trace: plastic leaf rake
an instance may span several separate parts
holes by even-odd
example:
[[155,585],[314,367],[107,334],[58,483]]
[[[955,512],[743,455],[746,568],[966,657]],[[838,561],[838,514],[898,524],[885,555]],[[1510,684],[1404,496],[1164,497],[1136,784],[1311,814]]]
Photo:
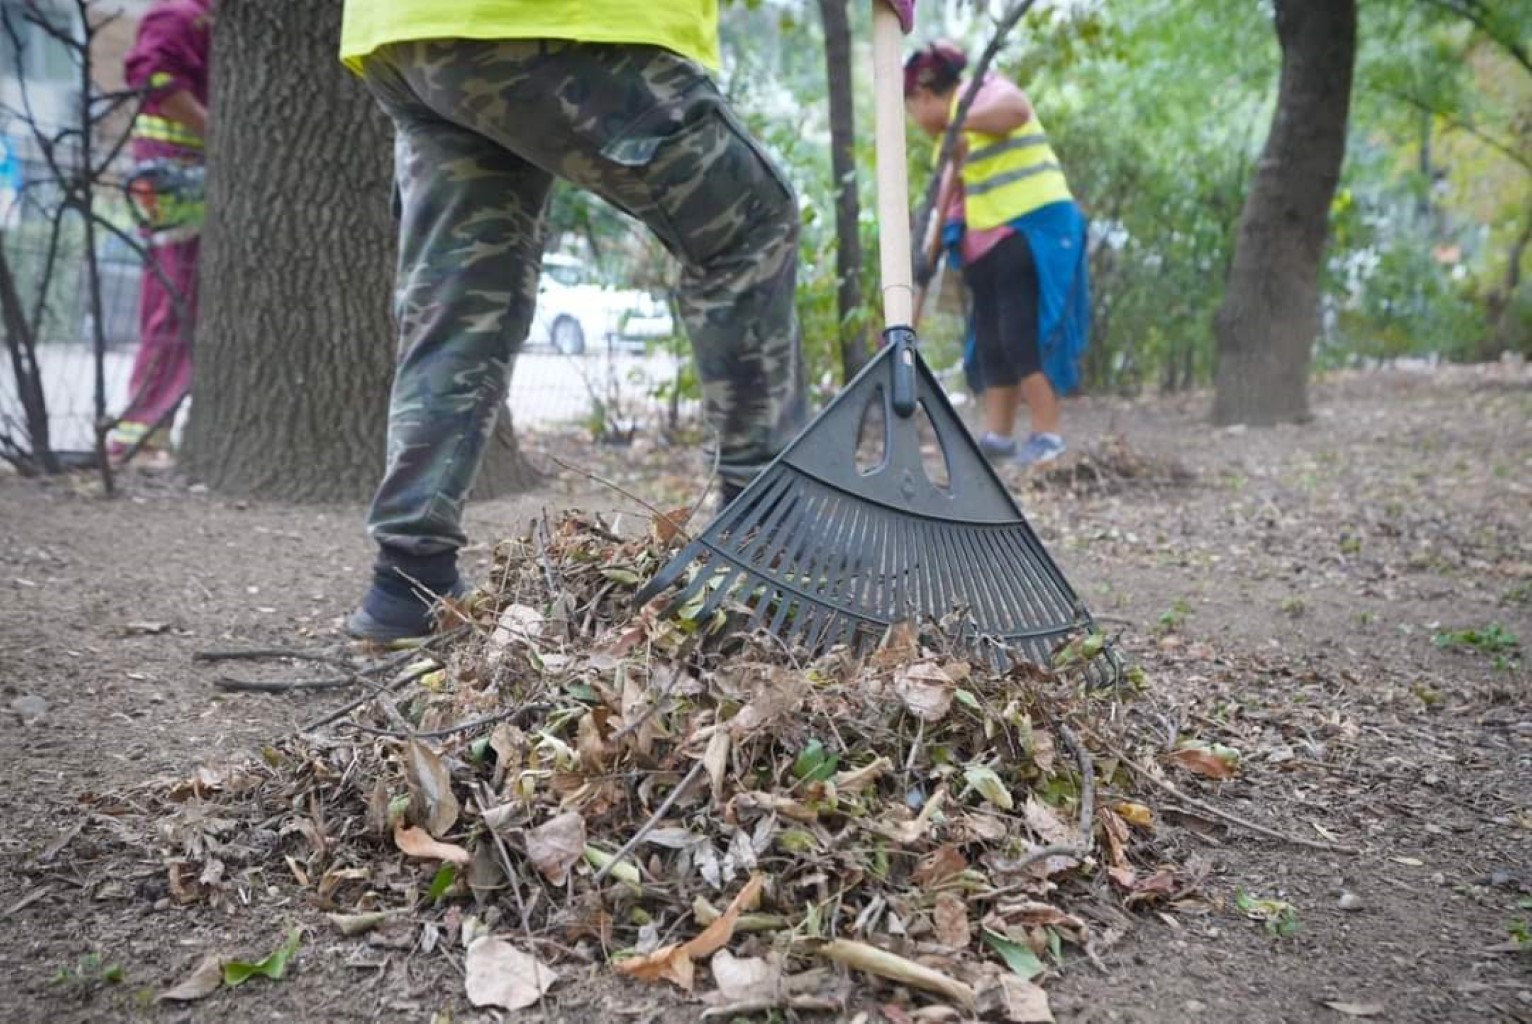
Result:
[[[792,647],[813,654],[840,643],[865,653],[898,621],[945,622],[958,643],[1000,663],[1017,656],[1047,666],[1057,645],[1095,627],[1088,613],[955,413],[918,351],[912,331],[894,327],[883,350],[801,434],[703,532],[663,568],[639,595],[639,604],[680,585],[669,606],[705,622],[728,602],[748,609],[747,629],[765,628]],[[1114,682],[1121,666],[1110,648],[1088,668],[1095,683]],[[859,458],[858,444],[870,431],[876,459]]]

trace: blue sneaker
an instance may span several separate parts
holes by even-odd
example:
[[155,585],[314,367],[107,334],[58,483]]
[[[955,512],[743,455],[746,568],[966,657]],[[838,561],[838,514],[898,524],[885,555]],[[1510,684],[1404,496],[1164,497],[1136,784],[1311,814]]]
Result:
[[1018,453],[1018,446],[1016,440],[1011,437],[1006,437],[987,431],[978,439],[978,445],[982,453],[992,461],[1002,461],[1016,457]]
[[1044,464],[1055,460],[1066,452],[1067,447],[1062,437],[1052,433],[1033,433],[1013,458],[1016,464],[1025,467]]

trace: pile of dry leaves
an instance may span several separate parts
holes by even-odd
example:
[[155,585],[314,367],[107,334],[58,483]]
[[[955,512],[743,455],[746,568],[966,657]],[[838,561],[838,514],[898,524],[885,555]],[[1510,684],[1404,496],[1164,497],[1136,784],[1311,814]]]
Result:
[[[1164,862],[1151,811],[1134,789],[1161,769],[1140,757],[1131,693],[1091,693],[1078,666],[1099,653],[1101,637],[1077,637],[1047,669],[1024,664],[1002,674],[966,662],[911,626],[896,628],[865,662],[838,650],[806,663],[768,637],[737,637],[717,622],[631,606],[633,589],[663,562],[676,530],[665,517],[644,538],[624,539],[595,519],[569,513],[499,547],[492,582],[434,643],[352,677],[358,697],[253,763],[155,790],[156,841],[176,900],[237,901],[254,875],[280,867],[342,931],[417,949],[460,943],[472,1002],[515,1009],[538,1001],[570,966],[604,960],[622,975],[699,992],[714,1016],[785,1007],[843,1012],[868,988],[892,983],[920,1019],[1052,1020],[1042,983],[1061,963],[1092,959],[1122,934],[1125,908],[1184,899],[1196,886],[1196,868]],[[1175,760],[1180,769],[1219,775],[1216,750]]]

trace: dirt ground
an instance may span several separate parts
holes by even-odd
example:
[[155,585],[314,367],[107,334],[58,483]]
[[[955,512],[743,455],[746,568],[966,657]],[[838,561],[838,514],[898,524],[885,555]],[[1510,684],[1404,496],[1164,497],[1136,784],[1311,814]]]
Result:
[[[1517,950],[1512,930],[1532,926],[1532,712],[1526,664],[1532,628],[1532,374],[1519,366],[1341,375],[1316,386],[1314,423],[1268,430],[1216,431],[1206,426],[1207,395],[1148,401],[1083,399],[1069,408],[1071,439],[1086,455],[1045,476],[1014,479],[1025,509],[1087,604],[1147,672],[1167,733],[1235,745],[1244,756],[1237,780],[1184,787],[1230,814],[1291,837],[1359,847],[1358,856],[1322,852],[1248,832],[1169,799],[1159,806],[1170,845],[1209,864],[1203,896],[1172,912],[1136,916],[1127,937],[1102,953],[1100,967],[1074,960],[1047,984],[1059,1021],[1347,1021],[1532,1021],[1532,949]],[[157,858],[123,859],[108,817],[83,798],[238,757],[339,701],[335,694],[220,695],[192,653],[209,647],[326,640],[362,586],[370,558],[357,509],[230,503],[171,477],[130,475],[124,497],[105,502],[83,482],[0,479],[0,864],[0,972],[10,979],[0,1016],[12,1021],[179,1020],[265,1021],[490,1020],[462,997],[461,950],[408,953],[340,937],[292,888],[275,884],[241,913],[172,905]],[[618,983],[597,967],[565,979],[535,1020],[694,1020],[701,1010],[665,992]],[[295,924],[307,933],[293,970],[281,983],[258,979],[182,1009],[151,1002],[210,951],[263,955]],[[541,493],[472,507],[470,568],[541,508],[574,504],[642,518],[637,502],[566,472]],[[696,455],[585,449],[570,441],[545,441],[562,458],[581,457],[627,489],[661,503],[685,496],[704,469]],[[1275,937],[1235,908],[1237,891],[1294,905],[1297,932]]]

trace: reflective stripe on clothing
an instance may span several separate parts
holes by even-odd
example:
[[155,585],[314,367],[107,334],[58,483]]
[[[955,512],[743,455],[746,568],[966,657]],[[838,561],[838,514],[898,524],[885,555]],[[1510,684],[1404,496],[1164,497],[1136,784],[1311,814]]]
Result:
[[1057,162],[1048,162],[1017,169],[986,178],[966,187],[967,197],[981,196],[1018,181],[1044,173],[1057,172],[1062,176],[1062,169]]
[[979,163],[1005,152],[1009,152],[1048,141],[1046,134],[1039,132],[1011,136],[1001,141],[969,153],[967,161],[970,165]]
[[149,141],[160,142],[192,149],[202,150],[204,144],[202,137],[174,120],[149,114],[141,114],[135,119],[132,131],[133,138]]
[[[969,229],[981,231],[1000,226],[1043,206],[1073,199],[1061,167],[1040,121],[1034,113],[1033,117],[1009,135],[1001,137],[965,131],[970,153],[960,169],[966,201],[965,218]],[[954,92],[954,112],[964,90]]]
[[577,3],[548,0],[345,0],[339,55],[349,68],[360,73],[361,59],[389,43],[445,39],[502,40],[545,39],[595,43],[654,45],[715,69],[719,67],[718,0],[654,0],[640,7],[627,0],[581,0]]

